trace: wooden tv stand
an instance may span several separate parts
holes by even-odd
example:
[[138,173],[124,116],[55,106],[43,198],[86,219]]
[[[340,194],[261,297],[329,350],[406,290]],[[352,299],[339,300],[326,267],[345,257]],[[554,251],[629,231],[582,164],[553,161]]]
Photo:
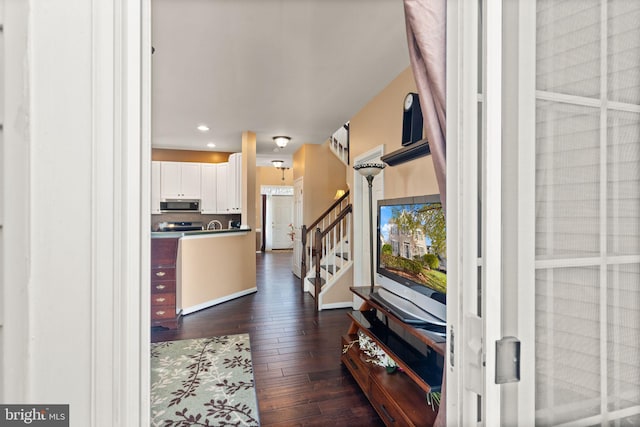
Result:
[[[433,391],[439,391],[441,386],[445,347],[445,342],[437,342],[414,327],[403,322],[381,305],[370,299],[370,287],[353,287],[349,289],[365,301],[359,309],[348,314],[352,322],[347,334],[342,336],[343,349],[355,341],[341,357],[342,362],[352,375],[383,421],[388,426],[432,426],[437,415],[438,407],[433,408],[427,403],[426,396]],[[400,369],[390,375],[385,368],[366,361],[368,357],[358,346],[358,331],[362,331],[395,361]]]

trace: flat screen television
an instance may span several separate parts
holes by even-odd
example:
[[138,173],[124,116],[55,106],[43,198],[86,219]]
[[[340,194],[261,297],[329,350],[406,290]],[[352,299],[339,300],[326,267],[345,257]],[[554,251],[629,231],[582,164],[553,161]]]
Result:
[[372,297],[405,322],[441,333],[445,333],[446,321],[446,227],[444,214],[439,195],[430,195],[379,200],[377,204],[377,254],[376,283],[379,287]]

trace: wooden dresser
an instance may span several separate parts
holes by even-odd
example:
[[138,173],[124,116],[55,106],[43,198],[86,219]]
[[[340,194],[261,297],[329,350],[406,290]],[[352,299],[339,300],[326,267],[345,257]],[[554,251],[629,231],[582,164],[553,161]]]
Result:
[[178,247],[178,238],[155,238],[151,240],[151,327],[159,326],[171,329],[177,329],[180,323],[180,314],[176,312],[176,267]]

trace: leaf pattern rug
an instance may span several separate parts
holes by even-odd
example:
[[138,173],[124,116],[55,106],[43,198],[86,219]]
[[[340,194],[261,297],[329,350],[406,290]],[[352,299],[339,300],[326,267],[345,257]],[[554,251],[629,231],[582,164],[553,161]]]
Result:
[[254,383],[249,334],[241,334],[218,337],[151,343],[151,425],[161,427],[214,426],[259,426],[258,408]]

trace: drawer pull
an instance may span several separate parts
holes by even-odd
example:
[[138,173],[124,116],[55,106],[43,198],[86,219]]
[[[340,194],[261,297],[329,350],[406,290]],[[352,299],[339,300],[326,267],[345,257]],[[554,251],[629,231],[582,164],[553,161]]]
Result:
[[165,311],[163,310],[159,310],[161,311],[156,311],[156,313],[155,314],[159,316],[161,316],[165,314]]
[[160,290],[165,289],[166,286],[161,284],[162,285],[156,285],[156,289]]
[[162,277],[166,275],[166,272],[162,271],[157,272],[155,273],[157,277]]
[[156,298],[155,301],[160,303],[165,301],[167,299],[163,297],[158,297],[160,298]]
[[359,369],[357,365],[350,356],[348,359],[350,363],[355,370],[358,370]]
[[395,421],[395,420],[389,413],[385,407],[384,404],[381,404],[381,409],[386,417],[388,418],[389,422],[394,423]]

